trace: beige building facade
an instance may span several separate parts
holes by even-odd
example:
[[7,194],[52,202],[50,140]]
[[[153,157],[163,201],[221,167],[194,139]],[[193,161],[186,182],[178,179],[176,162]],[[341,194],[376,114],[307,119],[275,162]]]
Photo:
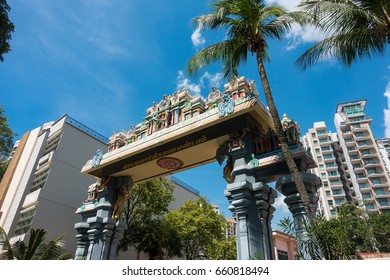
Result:
[[334,118],[336,133],[330,133],[325,122],[315,122],[313,128],[309,129],[303,140],[305,146],[309,148],[318,166],[314,171],[322,180],[323,186],[320,190],[320,212],[328,219],[335,215],[334,207],[348,201],[354,202],[363,207],[369,214],[390,212],[389,162],[389,140],[381,139],[376,141],[370,127],[372,120],[365,113],[366,99],[338,104]]

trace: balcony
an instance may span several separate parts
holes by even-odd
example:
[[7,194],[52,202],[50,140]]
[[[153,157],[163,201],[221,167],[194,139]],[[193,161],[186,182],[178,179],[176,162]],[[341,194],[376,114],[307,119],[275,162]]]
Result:
[[330,147],[330,141],[327,139],[322,139],[319,141],[320,147]]
[[333,191],[333,193],[332,193],[334,198],[336,199],[337,198],[341,198],[345,197],[345,192],[340,190],[341,191]]
[[362,197],[363,201],[370,202],[371,202],[375,201],[374,197],[368,196],[363,196],[362,194]]
[[370,168],[381,167],[381,164],[379,162],[375,161],[363,161],[365,165],[366,168]]
[[327,131],[317,131],[317,135],[318,139],[321,139],[328,138],[329,134]]
[[329,154],[333,154],[333,150],[329,147],[324,147],[326,148],[322,148],[322,154],[324,155]]
[[351,131],[354,133],[360,132],[364,132],[368,130],[366,127],[351,127]]
[[352,140],[353,141],[345,141],[345,144],[347,148],[350,147],[356,147],[356,142]]
[[377,192],[375,198],[377,199],[386,198],[390,198],[390,193],[387,193],[383,192],[385,193],[383,193],[378,194]]
[[361,156],[362,159],[374,158],[377,157],[376,153],[362,153]]
[[335,157],[332,156],[334,155],[324,155],[323,158],[324,162],[327,163],[333,162],[335,161]]
[[334,165],[326,165],[325,168],[326,166],[326,171],[330,172],[328,171],[334,171],[338,169],[337,165],[333,164]]
[[371,178],[371,187],[373,188],[377,188],[388,187],[388,184],[385,182],[373,180]]
[[370,135],[355,135],[355,141],[358,141],[371,140],[371,139]]
[[368,172],[368,176],[367,177],[371,179],[377,177],[384,177],[384,173],[383,172],[379,172],[375,171],[377,172]]
[[358,145],[360,144],[357,145],[359,150],[363,150],[372,149],[374,148],[374,145],[371,143],[364,143],[366,144],[362,144]]
[[330,173],[329,171],[328,176],[329,180],[333,180],[338,179],[340,178],[340,174],[338,172],[334,173]]

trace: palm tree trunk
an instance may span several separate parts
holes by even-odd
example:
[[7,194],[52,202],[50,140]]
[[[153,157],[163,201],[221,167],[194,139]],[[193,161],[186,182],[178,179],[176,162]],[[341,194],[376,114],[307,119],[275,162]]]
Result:
[[288,147],[284,131],[283,130],[278,112],[272,96],[271,90],[264,66],[264,62],[262,56],[261,51],[257,51],[256,54],[258,66],[258,69],[266,100],[274,123],[275,128],[275,132],[277,136],[280,143],[281,147],[282,154],[286,162],[293,179],[297,188],[297,190],[302,200],[304,206],[309,217],[312,217],[311,213],[309,196],[306,190],[301,176],[296,164],[294,160],[291,152]]

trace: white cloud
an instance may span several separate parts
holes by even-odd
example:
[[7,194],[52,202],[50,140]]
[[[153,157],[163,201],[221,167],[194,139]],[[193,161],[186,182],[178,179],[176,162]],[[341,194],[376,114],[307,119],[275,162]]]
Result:
[[185,88],[192,93],[196,95],[199,95],[201,91],[201,86],[202,85],[193,83],[184,75],[183,71],[179,70],[178,73],[178,75],[176,79],[177,83],[176,87],[177,89],[181,89]]
[[223,80],[223,74],[221,73],[211,74],[207,72],[205,72],[199,79],[199,83],[193,82],[186,76],[182,70],[178,70],[178,75],[176,79],[176,89],[179,90],[185,88],[189,91],[194,95],[199,95],[201,94],[201,90],[203,89],[207,92],[206,95],[210,92],[212,87],[216,87],[217,88],[221,87]]
[[307,26],[303,27],[298,25],[299,24],[293,24],[290,31],[289,32],[286,36],[286,37],[289,41],[289,43],[287,47],[287,50],[291,50],[296,48],[299,45],[303,43],[312,43],[317,42],[325,38],[324,33],[319,30],[313,26]]
[[197,48],[203,45],[206,41],[202,36],[201,31],[201,27],[197,27],[197,29],[192,33],[191,38],[193,45]]
[[[205,73],[200,79],[200,83],[205,87],[209,87],[211,91],[211,87],[215,87],[218,88],[222,85],[223,78],[223,74],[221,73],[211,74],[207,72],[205,72]],[[207,81],[209,82],[206,82]]]
[[279,212],[283,214],[290,214],[290,212],[286,203],[284,202],[285,196],[284,196],[280,194],[279,195],[275,200],[274,206],[277,210]]
[[387,85],[386,90],[384,93],[384,95],[387,99],[387,107],[388,108],[384,109],[384,119],[385,133],[385,137],[388,138],[390,137],[390,81]]

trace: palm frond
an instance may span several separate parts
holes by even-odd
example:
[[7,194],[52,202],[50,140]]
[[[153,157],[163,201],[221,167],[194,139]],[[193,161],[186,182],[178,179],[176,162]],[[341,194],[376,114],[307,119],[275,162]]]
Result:
[[387,43],[390,43],[390,6],[389,1],[377,0],[351,0],[347,1],[343,0],[316,0],[314,1],[304,1],[300,5],[305,11],[311,14],[317,26],[326,34],[326,38],[313,46],[307,51],[297,60],[297,64],[304,69],[318,61],[319,57],[330,56],[345,65],[349,66],[354,62],[362,58],[369,58],[384,54]]
[[42,243],[37,252],[37,258],[41,260],[46,260],[61,259],[62,255],[65,253],[64,249],[65,245],[65,241],[62,239],[65,237],[65,233],[63,233],[55,240],[51,241],[48,243]]

